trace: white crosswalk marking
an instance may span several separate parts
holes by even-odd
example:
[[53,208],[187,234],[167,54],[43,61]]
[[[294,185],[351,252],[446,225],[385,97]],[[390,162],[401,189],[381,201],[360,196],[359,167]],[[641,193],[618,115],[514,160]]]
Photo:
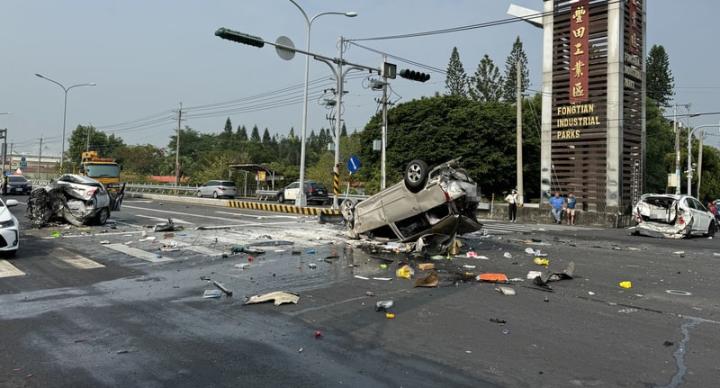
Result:
[[[578,227],[574,226],[551,224],[522,224],[485,220],[481,220],[484,228],[488,233],[503,234],[530,232],[559,231],[569,231],[578,230]],[[598,228],[582,227],[582,230],[590,231],[593,230],[601,230]]]
[[6,260],[0,260],[0,278],[20,276],[24,276],[26,274],[14,266]]
[[125,254],[139,259],[154,263],[158,263],[172,261],[173,259],[165,257],[160,257],[156,254],[122,244],[108,244],[103,246],[108,248]]
[[58,248],[53,251],[53,256],[62,261],[76,268],[81,269],[87,269],[104,268],[104,265],[96,262],[83,256],[69,251],[63,248]]

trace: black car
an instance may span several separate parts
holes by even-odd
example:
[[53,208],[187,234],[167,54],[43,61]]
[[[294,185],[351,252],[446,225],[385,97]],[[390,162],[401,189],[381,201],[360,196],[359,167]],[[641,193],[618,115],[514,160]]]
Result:
[[29,194],[32,190],[32,183],[23,176],[19,175],[15,175],[7,177],[6,183],[3,188],[3,194]]

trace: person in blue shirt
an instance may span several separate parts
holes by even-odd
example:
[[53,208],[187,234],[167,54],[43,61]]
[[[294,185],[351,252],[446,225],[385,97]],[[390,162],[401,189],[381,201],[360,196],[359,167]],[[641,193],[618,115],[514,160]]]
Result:
[[563,209],[565,205],[565,198],[562,197],[558,191],[554,192],[554,196],[549,199],[549,204],[552,206],[551,211],[556,223],[560,224],[562,219],[562,215]]
[[577,201],[575,195],[571,191],[568,195],[566,202],[567,221],[568,225],[575,225],[575,213],[576,203]]

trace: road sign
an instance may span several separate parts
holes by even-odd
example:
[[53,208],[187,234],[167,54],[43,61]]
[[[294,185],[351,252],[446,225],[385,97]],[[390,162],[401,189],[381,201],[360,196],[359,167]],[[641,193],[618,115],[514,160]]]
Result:
[[352,174],[358,171],[361,166],[361,164],[360,160],[357,156],[353,155],[352,155],[349,159],[347,163],[347,167],[350,173]]
[[19,163],[19,167],[22,168],[27,168],[28,164],[25,156],[22,156]]

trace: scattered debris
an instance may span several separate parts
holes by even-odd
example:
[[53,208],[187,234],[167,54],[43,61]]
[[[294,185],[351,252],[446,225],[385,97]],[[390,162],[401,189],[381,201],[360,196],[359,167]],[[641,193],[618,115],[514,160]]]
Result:
[[264,254],[265,252],[266,251],[260,249],[249,247],[251,246],[243,245],[235,245],[231,247],[231,253],[235,254],[244,253],[248,254],[257,255]]
[[529,247],[525,249],[525,253],[529,255],[533,255],[535,254],[535,250],[531,248],[529,248]]
[[315,269],[317,268],[317,264],[313,263],[308,263],[308,267],[311,269]]
[[680,255],[684,255],[685,253],[685,251],[676,251],[672,253],[675,253],[673,254]]
[[289,303],[297,304],[299,300],[299,296],[298,295],[282,291],[278,291],[259,295],[255,295],[248,298],[245,304],[254,304],[263,303],[271,301],[274,301],[274,305],[278,306],[282,304]]
[[512,259],[513,256],[512,255],[510,252],[505,252],[503,255],[504,257],[508,259]]
[[507,322],[506,320],[498,318],[490,318],[490,322],[496,323],[502,325],[506,324]]
[[408,265],[404,265],[402,266],[396,270],[396,277],[401,278],[407,279],[411,279],[414,275],[414,270]]
[[372,291],[366,291],[365,295],[366,293],[366,297],[367,296],[371,297],[375,295]]
[[60,238],[61,236],[61,232],[57,231],[52,231],[50,235],[50,237],[55,238]]
[[669,347],[674,346],[674,342],[666,340],[666,341],[663,342],[663,344],[665,347]]
[[508,279],[506,275],[501,273],[485,273],[478,275],[476,278],[477,281],[485,282],[500,283],[507,283]]
[[354,275],[354,279],[355,278],[363,280],[369,280],[369,278],[364,276],[358,275]]
[[463,265],[463,268],[466,269],[476,269],[476,265],[469,265],[465,264],[467,265]]
[[249,268],[250,268],[251,264],[249,263],[239,263],[241,264],[236,264],[235,267],[241,269],[241,270],[245,270]]
[[516,295],[516,293],[514,289],[509,287],[503,286],[499,286],[494,289],[506,296],[512,296]]
[[433,263],[421,263],[419,264],[418,265],[418,269],[423,271],[427,270],[431,270],[435,268],[435,264]]
[[182,231],[184,228],[180,226],[175,225],[173,220],[171,219],[173,218],[168,218],[168,219],[167,223],[164,223],[156,224],[153,229],[154,232],[169,232]]
[[595,292],[591,291],[588,291],[588,295],[592,296],[596,295]]
[[638,311],[638,309],[632,308],[624,308],[619,310],[618,309],[618,313],[627,313],[625,314],[633,313]]
[[211,289],[213,290],[205,290],[203,294],[203,298],[219,298],[222,296],[222,292],[220,290],[216,289]]
[[536,264],[541,266],[548,267],[550,263],[549,259],[540,257],[535,257],[533,261]]
[[122,349],[124,350],[120,350],[116,351],[116,354],[125,354],[129,353],[129,350],[128,350]]
[[384,277],[374,277],[371,279],[381,281],[390,281],[394,280],[392,278]]
[[304,252],[307,254],[312,255],[316,254],[316,250],[314,249],[308,249]]
[[[294,242],[290,241],[282,240],[271,240],[267,241],[259,241],[253,242],[248,245],[257,246],[283,246],[294,245]],[[259,238],[267,237],[271,237],[269,236],[260,236]]]
[[302,347],[298,349],[298,353],[302,353],[304,349],[304,347],[303,349]]
[[99,243],[103,245],[110,244],[110,241],[108,240],[103,240],[99,242]]
[[665,292],[668,294],[682,296],[691,296],[692,294],[691,292],[679,290],[666,290]]
[[437,287],[439,283],[439,279],[438,275],[436,271],[433,271],[426,276],[427,277],[417,279],[415,282],[414,287],[427,287],[431,288],[433,287]]
[[632,288],[632,282],[630,281],[621,281],[618,285],[622,288],[627,289]]
[[156,240],[156,237],[154,236],[149,236],[142,238],[139,240],[137,240],[141,242],[146,241],[152,241]]
[[386,318],[387,319],[395,319],[395,314],[393,313],[388,312],[385,314]]
[[223,284],[216,281],[213,281],[213,285],[216,287],[226,295],[227,296],[232,298],[233,292],[224,286]]
[[549,269],[545,275],[538,276],[533,279],[533,284],[540,287],[549,290],[553,289],[547,284],[550,282],[573,279],[574,274],[575,266],[574,262],[570,262],[566,268],[560,272],[556,272]]
[[319,330],[315,330],[314,332],[314,336],[316,339],[320,339],[323,335],[323,333]]
[[394,306],[394,301],[392,300],[382,300],[376,302],[376,311],[387,311]]
[[476,252],[472,251],[468,251],[466,254],[467,257],[470,258],[477,258],[478,256]]
[[383,263],[379,265],[380,269],[386,270],[388,269],[388,265],[384,263]]
[[526,278],[529,280],[533,280],[538,277],[540,277],[542,276],[542,272],[538,271],[529,271]]

